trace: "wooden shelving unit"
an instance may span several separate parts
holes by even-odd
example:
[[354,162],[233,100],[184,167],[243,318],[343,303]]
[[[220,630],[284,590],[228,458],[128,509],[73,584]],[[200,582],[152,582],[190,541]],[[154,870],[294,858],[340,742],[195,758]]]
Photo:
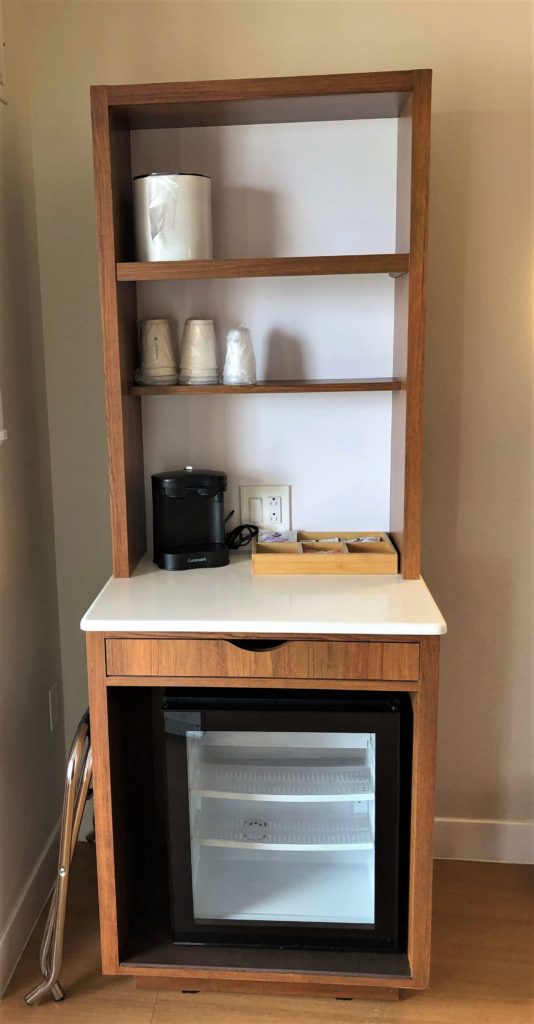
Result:
[[[402,576],[417,579],[420,573],[420,505],[423,365],[431,72],[411,71],[248,80],[93,87],[92,108],[108,429],[114,576],[128,578],[146,549],[145,500],[142,427],[140,397],[148,395],[344,392],[390,391],[392,395],[390,532],[399,552]],[[393,118],[398,118],[396,240],[393,252],[151,263],[134,262],[131,136],[138,130],[152,129]],[[253,389],[211,388],[144,388],[134,386],[137,284],[151,282],[332,275],[387,274],[395,277],[394,353],[391,378],[380,380],[310,380],[264,381]]]
[[141,396],[166,395],[213,395],[236,394],[290,394],[299,393],[400,391],[403,382],[395,378],[375,378],[377,379],[303,380],[288,380],[258,381],[256,385],[226,385],[222,384],[204,385],[173,385],[147,386],[137,385],[132,388],[132,393]]
[[397,276],[409,272],[409,255],[405,253],[383,254],[297,257],[260,259],[235,259],[117,263],[117,281],[158,281],[271,277],[368,274],[385,273]]
[[[128,629],[142,570],[132,583],[117,583],[126,609],[117,626],[87,635],[103,971],[137,977],[139,984],[215,988],[373,998],[398,996],[400,989],[423,989],[429,984],[434,796],[439,636],[410,633],[410,618],[398,617],[401,629],[355,635],[291,632],[286,620],[279,634],[256,635],[245,620],[246,632],[217,633],[213,618],[201,634]],[[390,480],[385,459],[381,480],[390,496],[390,527],[404,579],[417,580],[420,574],[420,526],[426,246],[429,162],[431,71],[409,71],[269,79],[93,87],[91,93],[108,438],[113,567],[115,577],[128,578],[146,550],[145,492],[141,396],[301,394],[354,392],[363,416],[377,415],[386,427],[383,451],[391,452]],[[340,690],[407,694],[411,705],[410,809],[400,862],[406,889],[399,918],[404,928],[398,952],[283,949],[181,945],[171,941],[166,847],[161,838],[163,792],[155,782],[162,695],[168,687],[260,687],[269,690]],[[389,177],[390,235],[394,224],[396,238],[361,245],[394,248],[393,252],[153,263],[135,262],[132,197],[132,135],[139,130],[370,119],[398,119],[395,177]],[[255,387],[201,386],[134,386],[139,289],[141,312],[148,290],[160,294],[152,282],[389,273],[396,281],[378,285],[394,303],[393,355],[390,376],[373,378],[261,380]],[[172,605],[172,589],[160,573],[165,605],[162,621],[183,624]],[[425,590],[422,582],[407,586],[394,579],[394,590]],[[314,414],[322,431],[322,407],[316,399]],[[322,327],[329,355],[336,342]],[[346,476],[356,475],[349,459],[341,468]],[[371,392],[391,392],[390,397],[365,399]],[[157,403],[145,403],[151,415],[161,411]],[[275,642],[271,650],[257,644],[268,637]],[[334,403],[343,416],[351,401]],[[380,612],[389,599],[375,596]],[[253,582],[252,604],[262,589]],[[327,288],[327,282],[315,281],[313,289]],[[277,363],[263,373],[276,376]],[[306,374],[293,364],[293,377]],[[192,594],[185,582],[187,608]],[[395,139],[389,134],[391,160]],[[327,587],[327,608],[333,599]]]

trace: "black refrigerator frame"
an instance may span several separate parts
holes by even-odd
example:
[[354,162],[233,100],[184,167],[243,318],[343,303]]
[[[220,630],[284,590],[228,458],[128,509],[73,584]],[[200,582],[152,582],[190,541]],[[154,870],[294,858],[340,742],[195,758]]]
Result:
[[[289,695],[277,690],[201,690],[167,689],[164,694],[162,711],[164,723],[172,716],[172,731],[165,731],[165,781],[167,812],[167,841],[172,938],[173,943],[287,948],[344,949],[397,952],[406,948],[409,846],[412,712],[409,697],[403,694],[347,693],[343,691],[302,691]],[[186,735],[189,730],[280,732],[376,733],[375,818],[375,905],[374,924],[309,922],[284,923],[276,921],[247,922],[241,919],[194,919]]]

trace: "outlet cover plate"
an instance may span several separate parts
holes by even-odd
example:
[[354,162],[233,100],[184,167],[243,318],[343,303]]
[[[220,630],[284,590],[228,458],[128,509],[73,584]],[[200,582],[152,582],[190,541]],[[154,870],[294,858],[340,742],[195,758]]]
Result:
[[[278,484],[260,484],[239,486],[240,500],[240,518],[241,524],[249,523],[262,528],[282,531],[291,530],[290,486]],[[269,501],[272,497],[280,500],[280,517],[277,521],[270,520]]]

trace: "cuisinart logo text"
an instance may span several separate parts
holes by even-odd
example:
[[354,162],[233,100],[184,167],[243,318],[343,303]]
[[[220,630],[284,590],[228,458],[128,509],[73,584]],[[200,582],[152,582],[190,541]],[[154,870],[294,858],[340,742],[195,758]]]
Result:
[[188,564],[197,563],[203,563],[207,562],[207,558],[208,557],[204,556],[203,557],[193,558],[187,558]]

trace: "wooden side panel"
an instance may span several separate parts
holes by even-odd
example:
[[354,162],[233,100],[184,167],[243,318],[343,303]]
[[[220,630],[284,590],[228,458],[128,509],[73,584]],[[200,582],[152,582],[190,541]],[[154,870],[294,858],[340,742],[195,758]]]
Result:
[[288,641],[278,648],[268,651],[256,651],[244,650],[224,640],[193,641],[178,639],[135,639],[107,638],[106,643],[106,663],[108,676],[197,677],[206,676],[224,678],[234,677],[252,679],[263,677],[341,680],[359,679],[416,680],[419,674],[419,645],[407,643],[356,642],[352,643],[320,641]]
[[409,277],[404,276],[397,279],[395,283],[394,310],[394,335],[393,358],[394,371],[402,382],[401,390],[392,394],[391,460],[390,477],[390,533],[399,553],[399,570],[404,576],[406,569],[405,524],[405,471],[406,449],[407,369]]
[[95,87],[91,91],[96,204],[99,247],[99,267],[105,375],[113,560],[113,574],[118,577],[128,577],[146,549],[141,412],[140,399],[130,393],[133,377],[136,329],[136,297],[134,284],[117,284],[115,276],[116,261],[129,247],[125,218],[121,214],[128,201],[130,182],[130,149],[129,132],[117,124],[110,130],[106,87]]
[[424,344],[426,303],[426,263],[429,179],[431,71],[415,71],[411,115],[409,106],[399,124],[399,155],[397,245],[406,244],[407,222],[404,195],[409,148],[411,172],[411,197],[409,226],[410,246],[410,268],[408,281],[397,281],[395,303],[394,369],[395,376],[406,380],[405,393],[401,392],[393,397],[391,515],[390,528],[401,554],[401,572],[406,579],[419,578],[420,572],[421,481]]
[[[404,510],[405,488],[406,420],[406,388],[407,366],[409,276],[401,276],[395,280],[394,315],[393,361],[394,372],[402,382],[402,390],[392,397],[391,471],[390,482],[390,531],[400,555],[400,572],[404,571]],[[412,122],[412,98],[411,94],[398,120],[397,168],[396,250],[400,251],[403,246],[409,251],[410,237]]]
[[419,691],[411,696],[414,716],[412,786],[411,841],[409,898],[408,954],[415,988],[427,988],[429,981],[431,937],[433,849],[434,800],[435,783],[439,654],[440,640],[436,637],[422,639],[421,648],[421,675]]
[[105,648],[102,634],[88,632],[86,636],[89,691],[91,741],[93,758],[93,784],[98,883],[102,969],[105,974],[117,974],[119,966],[119,950],[118,937],[120,906],[120,879],[118,887],[115,872],[114,842],[111,797],[111,771],[105,669]]

